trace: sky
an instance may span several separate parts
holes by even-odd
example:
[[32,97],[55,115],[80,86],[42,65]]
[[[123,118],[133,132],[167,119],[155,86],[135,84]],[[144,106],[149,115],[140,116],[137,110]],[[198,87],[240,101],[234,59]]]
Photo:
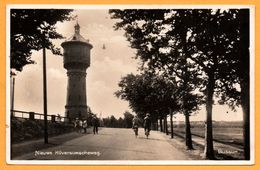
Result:
[[[117,98],[113,93],[119,89],[118,83],[122,77],[130,73],[137,73],[138,60],[134,59],[136,50],[132,49],[124,36],[124,31],[115,31],[113,27],[116,21],[111,19],[106,9],[83,9],[74,11],[78,18],[78,22],[80,26],[80,34],[94,46],[91,52],[91,62],[90,66],[87,70],[87,104],[93,112],[104,118],[113,115],[118,118],[123,116],[124,111],[129,111],[134,114],[128,105],[128,102]],[[43,113],[42,62],[42,51],[34,51],[31,58],[37,62],[34,64],[25,66],[22,72],[18,72],[15,82],[15,90],[14,109],[17,110],[38,112]],[[63,67],[63,56],[54,55],[49,51],[47,51],[47,84],[48,114],[59,114],[63,116],[65,111],[66,98],[67,78],[66,71]],[[240,107],[236,112],[229,110],[227,106],[213,105],[213,120],[218,120],[233,121],[242,120],[242,112]],[[75,20],[56,24],[57,31],[68,39],[74,32]],[[201,109],[195,116],[191,116],[191,121],[201,120],[205,120],[205,105]],[[65,39],[53,41],[56,46],[61,48],[60,45]],[[176,120],[184,120],[184,115],[176,115]],[[105,49],[102,49],[103,45],[105,45]]]

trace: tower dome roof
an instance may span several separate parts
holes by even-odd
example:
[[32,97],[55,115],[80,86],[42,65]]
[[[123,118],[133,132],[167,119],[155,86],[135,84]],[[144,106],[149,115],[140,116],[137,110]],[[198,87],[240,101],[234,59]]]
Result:
[[77,22],[75,26],[74,25],[75,30],[73,35],[67,39],[61,44],[62,46],[66,43],[73,42],[79,42],[84,43],[88,45],[93,46],[88,42],[90,41],[86,39],[81,35],[80,34],[80,26]]

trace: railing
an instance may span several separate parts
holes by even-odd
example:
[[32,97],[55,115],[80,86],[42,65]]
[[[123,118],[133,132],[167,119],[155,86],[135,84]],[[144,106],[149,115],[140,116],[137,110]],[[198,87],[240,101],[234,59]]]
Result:
[[[11,110],[11,116],[17,118],[27,119],[34,120],[44,120],[44,114],[34,112],[30,112],[15,110]],[[64,122],[68,121],[68,118],[67,117],[63,117],[58,115],[47,115],[47,119],[48,121],[57,122]]]

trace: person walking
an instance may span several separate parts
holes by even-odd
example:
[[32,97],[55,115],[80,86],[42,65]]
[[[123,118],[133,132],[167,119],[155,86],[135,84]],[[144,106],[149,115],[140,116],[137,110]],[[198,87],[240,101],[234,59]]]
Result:
[[151,114],[147,113],[145,118],[144,119],[144,129],[146,137],[148,138],[151,128],[151,120],[150,115]]
[[87,134],[87,128],[88,126],[86,118],[83,122],[82,126],[85,134]]
[[78,133],[82,133],[83,123],[83,122],[80,118],[79,120]]
[[76,118],[74,122],[74,127],[77,133],[79,133],[80,127],[80,122],[79,118]]
[[99,133],[98,132],[99,121],[96,115],[94,115],[92,119],[93,133],[94,135]]

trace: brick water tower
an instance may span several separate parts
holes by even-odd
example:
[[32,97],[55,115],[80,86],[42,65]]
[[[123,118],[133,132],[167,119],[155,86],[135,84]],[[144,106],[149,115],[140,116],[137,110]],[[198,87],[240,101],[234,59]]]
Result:
[[78,118],[83,119],[87,117],[87,108],[86,85],[86,75],[87,75],[86,71],[90,64],[90,51],[93,46],[89,42],[89,40],[84,39],[80,34],[80,27],[78,23],[74,26],[75,30],[74,35],[73,35],[60,45],[65,49],[63,55],[64,63],[64,67],[67,71],[68,80],[67,85],[67,93],[65,109],[65,116],[70,119]]

